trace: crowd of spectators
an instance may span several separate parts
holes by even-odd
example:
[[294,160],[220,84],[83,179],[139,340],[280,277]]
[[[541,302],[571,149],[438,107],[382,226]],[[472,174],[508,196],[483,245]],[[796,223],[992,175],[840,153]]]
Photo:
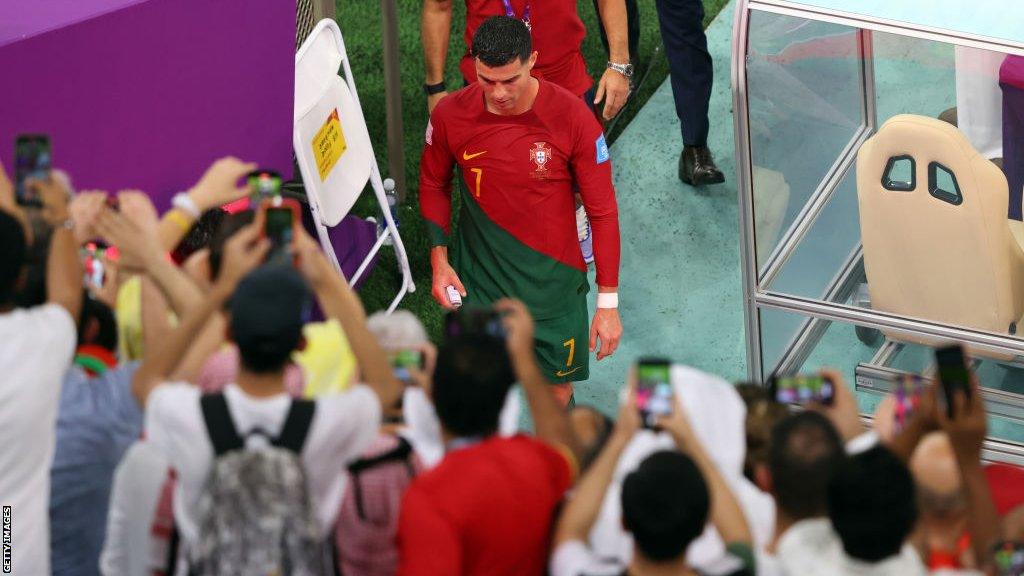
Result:
[[[624,374],[620,407],[615,417],[588,406],[561,407],[536,362],[533,321],[522,302],[503,299],[495,307],[504,331],[449,335],[434,345],[418,319],[408,312],[367,316],[358,297],[299,223],[283,258],[270,257],[263,210],[224,213],[220,207],[251,195],[238,181],[255,166],[229,157],[215,162],[188,193],[193,210],[177,207],[160,216],[144,193],[74,192],[60,171],[28,183],[43,205],[18,206],[10,180],[0,171],[0,379],[0,496],[11,509],[13,574],[157,574],[538,575],[569,576],[691,574],[1000,574],[1023,535],[1021,502],[1006,486],[1020,478],[1019,471],[982,463],[986,416],[976,378],[970,394],[956,395],[948,411],[938,384],[924,386],[912,415],[898,428],[864,425],[853,393],[836,372],[824,373],[836,386],[833,403],[792,408],[770,398],[761,385],[735,385],[685,366],[672,366],[673,410],[648,426],[635,405],[636,374]],[[99,258],[105,274],[84,274]],[[519,430],[526,410],[533,432]],[[412,353],[416,365],[395,362]]]

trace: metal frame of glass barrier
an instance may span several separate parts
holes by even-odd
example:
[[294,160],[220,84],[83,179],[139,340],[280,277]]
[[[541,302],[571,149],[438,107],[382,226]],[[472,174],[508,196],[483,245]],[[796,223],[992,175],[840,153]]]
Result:
[[[748,373],[752,381],[762,382],[772,373],[793,371],[803,364],[832,321],[848,322],[859,326],[911,335],[921,335],[966,342],[980,350],[1024,356],[1024,340],[856,307],[845,303],[856,290],[863,275],[863,253],[859,245],[850,253],[819,300],[770,291],[772,283],[829,201],[849,170],[854,169],[859,148],[877,129],[872,33],[876,31],[1024,56],[1024,43],[978,36],[860,15],[841,11],[806,6],[787,0],[736,0],[732,53],[732,83],[736,156],[736,172],[739,197],[740,235]],[[756,11],[778,14],[848,26],[857,30],[861,67],[862,123],[759,269],[755,242],[752,152],[748,94],[747,65],[751,14]],[[776,366],[763,366],[761,312],[764,308],[799,313],[805,320],[785,349]],[[988,454],[997,459],[1024,463],[1024,447],[1011,442],[987,443]],[[1024,414],[1024,396],[1001,393],[999,405],[1011,405]]]

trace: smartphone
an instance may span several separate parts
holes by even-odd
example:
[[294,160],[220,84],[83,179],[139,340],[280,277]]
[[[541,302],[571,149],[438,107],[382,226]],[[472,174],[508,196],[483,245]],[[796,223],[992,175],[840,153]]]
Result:
[[792,404],[806,404],[812,402],[828,405],[833,403],[835,392],[834,383],[826,377],[821,375],[797,375],[795,376],[776,376],[772,378],[769,385],[772,397],[779,403]]
[[996,544],[993,548],[992,557],[996,576],[1024,576],[1024,543],[1017,541],[1004,541]]
[[396,378],[404,383],[409,384],[413,382],[409,371],[410,367],[421,371],[424,367],[424,359],[423,352],[419,350],[410,350],[406,349],[392,352],[389,355],[389,360],[394,372]]
[[670,361],[660,358],[641,358],[637,364],[637,386],[635,395],[637,407],[640,413],[641,419],[646,428],[655,428],[657,419],[671,414],[674,400],[674,393],[670,378]]
[[37,134],[24,134],[17,136],[15,146],[15,183],[16,200],[18,204],[29,206],[42,206],[41,199],[24,184],[28,178],[45,179],[49,177],[52,165],[51,146],[49,136]]
[[895,402],[894,413],[894,430],[897,434],[904,429],[918,408],[926,384],[925,380],[918,375],[910,375],[906,378],[896,381],[893,394]]
[[265,213],[264,236],[272,242],[267,258],[268,261],[283,255],[288,256],[288,249],[294,240],[295,228],[296,224],[299,220],[299,207],[296,201],[278,196],[262,200],[261,208]]
[[465,336],[486,336],[504,339],[506,333],[500,313],[488,308],[460,308],[459,310],[448,312],[445,317],[445,337],[454,338]]
[[246,178],[248,184],[250,188],[252,201],[257,203],[266,198],[281,195],[282,179],[277,172],[269,170],[257,170],[249,173]]
[[944,393],[948,417],[953,418],[954,399],[957,392],[963,393],[966,399],[970,402],[970,379],[969,366],[963,348],[958,343],[936,349],[935,356],[938,369],[938,377]]

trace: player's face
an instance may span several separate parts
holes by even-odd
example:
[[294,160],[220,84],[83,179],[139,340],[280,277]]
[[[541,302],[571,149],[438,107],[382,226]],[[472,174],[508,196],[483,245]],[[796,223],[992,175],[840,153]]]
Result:
[[498,113],[513,114],[520,113],[524,95],[529,92],[531,85],[530,73],[536,60],[537,55],[535,51],[528,60],[524,61],[517,59],[500,67],[490,67],[484,64],[479,60],[475,60],[478,82],[483,89],[486,101],[489,107]]

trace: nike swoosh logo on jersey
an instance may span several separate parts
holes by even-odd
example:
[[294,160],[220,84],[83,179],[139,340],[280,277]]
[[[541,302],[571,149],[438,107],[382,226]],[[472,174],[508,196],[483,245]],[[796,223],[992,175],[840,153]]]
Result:
[[581,367],[583,366],[579,366],[571,370],[563,372],[564,371],[556,371],[556,376],[558,377],[562,377],[567,376],[574,373],[583,368]]
[[467,161],[482,155],[487,153],[486,152],[488,151],[484,151],[472,154],[468,154],[468,150],[463,152],[463,159]]

